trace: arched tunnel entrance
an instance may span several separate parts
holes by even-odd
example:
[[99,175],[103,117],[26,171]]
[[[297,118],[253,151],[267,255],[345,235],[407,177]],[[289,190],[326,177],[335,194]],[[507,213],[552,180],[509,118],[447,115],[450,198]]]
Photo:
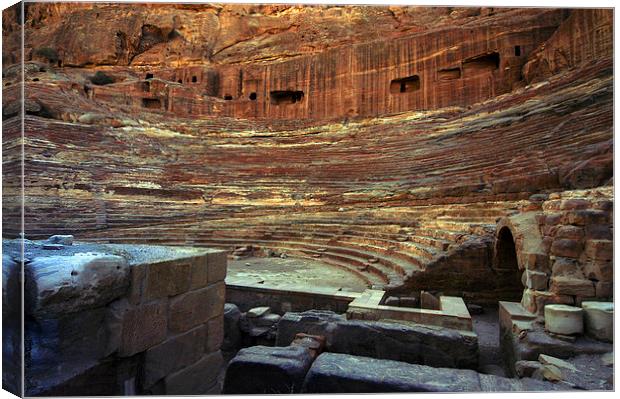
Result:
[[524,287],[521,277],[523,272],[519,269],[514,237],[510,229],[504,226],[500,230],[497,236],[495,246],[495,254],[493,264],[493,268],[497,276],[498,300],[520,301]]

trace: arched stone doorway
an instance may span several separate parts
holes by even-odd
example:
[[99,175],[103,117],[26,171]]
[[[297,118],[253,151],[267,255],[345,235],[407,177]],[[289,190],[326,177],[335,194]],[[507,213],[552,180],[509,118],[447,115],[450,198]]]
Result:
[[515,242],[512,232],[507,226],[502,226],[496,237],[493,266],[494,271],[497,276],[498,300],[520,301],[523,292],[524,286],[521,278],[522,272],[519,268]]

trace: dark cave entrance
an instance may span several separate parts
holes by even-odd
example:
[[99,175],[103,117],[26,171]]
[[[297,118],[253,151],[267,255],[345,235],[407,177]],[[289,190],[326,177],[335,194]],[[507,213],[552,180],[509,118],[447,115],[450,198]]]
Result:
[[480,55],[467,59],[462,62],[463,75],[466,77],[491,72],[499,69],[500,65],[500,54],[497,52],[491,52],[493,53],[484,54]]
[[142,106],[146,108],[153,109],[160,109],[161,107],[161,103],[160,99],[152,98],[143,98],[142,101]]
[[408,93],[420,90],[420,77],[417,75],[407,77],[403,78],[395,79],[390,82],[390,92],[393,94]]
[[289,90],[281,91],[270,91],[270,99],[272,104],[280,105],[283,104],[293,104],[297,102],[301,102],[304,97],[304,91],[297,91]]
[[498,300],[505,300],[520,301],[524,286],[521,279],[522,272],[519,269],[514,237],[511,231],[508,227],[502,227],[500,230],[496,240],[494,266],[494,270],[497,275],[498,293]]

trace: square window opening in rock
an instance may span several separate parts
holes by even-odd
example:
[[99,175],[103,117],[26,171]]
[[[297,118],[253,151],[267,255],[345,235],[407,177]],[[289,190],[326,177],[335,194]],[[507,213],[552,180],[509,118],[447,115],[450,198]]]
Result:
[[420,77],[417,75],[413,75],[408,77],[400,78],[392,80],[390,84],[390,92],[393,94],[407,93],[414,92],[419,90],[421,86]]
[[498,52],[489,53],[480,55],[464,60],[462,64],[463,72],[464,75],[467,76],[475,75],[481,73],[490,72],[499,69],[500,63],[500,56]]
[[302,101],[304,97],[304,91],[283,90],[285,91],[270,91],[270,97],[271,103],[276,105],[291,104],[297,103]]
[[445,69],[440,69],[438,72],[438,80],[442,80],[443,81],[448,80],[452,80],[461,78],[461,72],[460,68],[447,68]]
[[153,109],[160,109],[161,107],[161,103],[160,99],[152,98],[143,98],[142,101],[142,106],[146,108]]

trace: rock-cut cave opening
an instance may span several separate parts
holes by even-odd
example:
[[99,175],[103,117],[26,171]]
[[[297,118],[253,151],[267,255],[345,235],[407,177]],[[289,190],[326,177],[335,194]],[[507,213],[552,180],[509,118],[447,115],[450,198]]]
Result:
[[417,75],[413,75],[411,76],[392,80],[390,84],[390,92],[393,94],[414,92],[420,89],[420,77]]
[[292,104],[297,102],[301,102],[304,96],[304,91],[282,90],[283,91],[277,90],[279,91],[271,91],[270,94],[271,103],[276,105],[285,104]]
[[513,270],[518,270],[518,265],[515,245],[513,236],[509,228],[505,227],[500,230],[497,241],[496,254],[496,269],[504,271]]
[[508,227],[503,227],[498,233],[495,249],[494,270],[497,275],[497,282],[500,294],[499,300],[513,300],[518,301],[522,294],[524,288],[521,279],[522,272],[519,268],[518,263],[515,242],[512,232]]

